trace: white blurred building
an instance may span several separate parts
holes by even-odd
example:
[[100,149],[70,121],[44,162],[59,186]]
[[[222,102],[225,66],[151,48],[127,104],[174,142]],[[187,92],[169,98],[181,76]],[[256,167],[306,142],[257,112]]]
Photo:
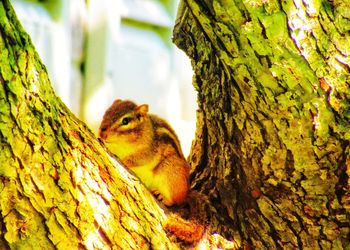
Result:
[[168,120],[176,130],[182,143],[185,154],[189,152],[190,145],[194,135],[195,124],[196,94],[191,83],[192,77],[192,72],[189,60],[184,54],[171,43],[172,30],[174,25],[177,1],[173,0],[89,0],[87,5],[85,0],[44,0],[37,2],[22,0],[13,0],[12,2],[18,16],[26,30],[30,35],[35,46],[49,72],[50,78],[56,92],[72,111],[80,117],[96,132],[105,110],[116,99],[129,99],[139,103],[149,103],[150,111]]

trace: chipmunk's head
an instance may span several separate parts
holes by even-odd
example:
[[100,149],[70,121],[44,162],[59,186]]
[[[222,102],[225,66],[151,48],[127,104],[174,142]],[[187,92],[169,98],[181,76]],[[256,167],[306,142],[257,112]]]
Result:
[[111,106],[107,109],[103,117],[103,119],[99,129],[99,136],[103,141],[108,142],[117,142],[122,137],[130,137],[131,134],[135,134],[140,133],[144,126],[147,119],[148,108],[147,104],[137,106],[134,102],[130,101],[115,100]]

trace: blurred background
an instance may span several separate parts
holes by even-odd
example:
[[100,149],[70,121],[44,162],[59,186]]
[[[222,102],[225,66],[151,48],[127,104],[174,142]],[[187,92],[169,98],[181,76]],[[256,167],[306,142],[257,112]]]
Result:
[[189,60],[184,53],[174,46],[171,41],[173,27],[175,22],[178,0],[21,0],[12,0],[12,4],[22,24],[31,37],[36,49],[48,70],[52,84],[57,94],[76,115],[88,124],[96,134],[105,110],[111,105],[114,99],[130,99],[139,104],[148,103],[150,111],[168,120],[176,131],[180,139],[185,155],[189,153],[191,142],[194,137],[195,126],[196,94],[191,83],[193,74]]

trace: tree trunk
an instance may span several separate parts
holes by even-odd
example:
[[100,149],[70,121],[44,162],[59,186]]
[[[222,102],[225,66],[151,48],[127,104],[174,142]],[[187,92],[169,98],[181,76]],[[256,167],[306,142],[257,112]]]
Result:
[[87,127],[75,117],[55,95],[51,87],[47,73],[32,45],[29,37],[20,25],[8,0],[1,0],[0,5],[0,155],[0,249],[172,249],[176,247],[168,238],[163,228],[165,215],[148,191],[132,176],[116,162],[111,161],[106,152]]
[[272,1],[227,1],[181,0],[173,40],[191,58],[195,73],[194,84],[198,94],[198,113],[196,138],[189,158],[193,168],[192,181],[193,188],[208,196],[211,206],[206,210],[211,230],[220,232],[227,237],[239,241],[241,245],[258,249],[350,249],[350,164],[349,149],[350,127],[349,121],[350,85],[350,5],[344,1]]

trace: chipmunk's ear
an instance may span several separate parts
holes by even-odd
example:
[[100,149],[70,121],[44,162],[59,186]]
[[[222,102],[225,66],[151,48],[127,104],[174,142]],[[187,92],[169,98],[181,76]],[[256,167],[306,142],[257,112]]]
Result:
[[145,116],[147,114],[148,110],[148,106],[147,104],[143,104],[143,105],[138,106],[136,109],[137,112],[143,116]]
[[123,101],[121,99],[118,99],[114,100],[114,101],[112,105],[113,106],[114,106],[121,103]]

